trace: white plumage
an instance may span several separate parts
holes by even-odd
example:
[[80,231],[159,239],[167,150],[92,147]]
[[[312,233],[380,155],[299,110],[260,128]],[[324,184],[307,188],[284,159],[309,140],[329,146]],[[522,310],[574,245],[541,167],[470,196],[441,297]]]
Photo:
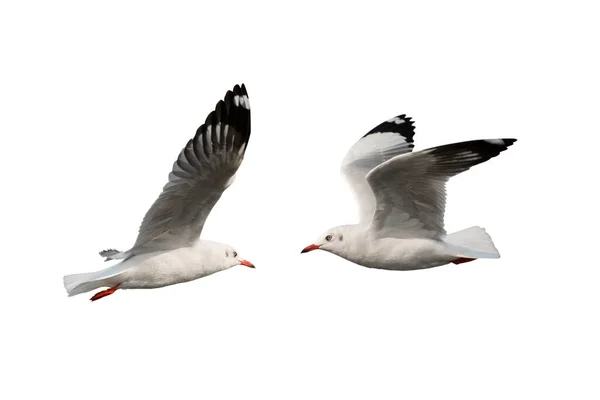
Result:
[[498,258],[499,254],[489,236],[483,228],[473,227],[447,236],[444,226],[444,217],[446,197],[445,183],[453,176],[494,157],[514,143],[517,139],[490,139],[461,142],[413,152],[414,125],[410,118],[401,114],[377,126],[360,139],[349,151],[342,163],[342,172],[351,186],[359,206],[359,224],[340,226],[329,230],[318,238],[315,243],[305,248],[302,253],[318,249],[326,250],[363,266],[383,269],[408,270],[434,267],[452,262],[459,263],[478,258]]

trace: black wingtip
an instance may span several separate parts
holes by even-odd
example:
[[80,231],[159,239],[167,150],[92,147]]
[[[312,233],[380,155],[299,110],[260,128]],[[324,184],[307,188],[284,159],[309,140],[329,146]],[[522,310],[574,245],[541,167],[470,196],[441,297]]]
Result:
[[209,126],[215,126],[219,123],[233,127],[237,133],[235,140],[235,147],[239,146],[244,143],[248,143],[251,129],[250,124],[250,109],[249,98],[244,84],[240,85],[236,84],[232,89],[227,91],[223,100],[218,101],[213,111],[209,113],[203,125],[198,128],[194,140],[198,140],[198,136],[202,136],[202,142],[206,152],[207,140],[204,134],[207,130]]
[[453,143],[425,150],[437,158],[437,167],[440,168],[451,166],[454,171],[465,171],[473,166],[484,162],[499,155],[501,153],[508,149],[512,144],[516,142],[516,139],[480,139],[468,141]]
[[214,114],[214,117],[213,122],[216,123],[223,120],[227,119],[227,114],[229,111],[224,101],[220,100],[216,105],[215,110],[210,114]]
[[[249,97],[245,86],[242,82],[241,86],[238,84],[235,85],[232,90],[228,90],[225,96],[224,101],[226,106],[229,111],[232,106],[241,106],[249,110],[250,107],[249,102]],[[241,101],[243,97],[245,100]]]
[[245,95],[247,96],[248,94],[244,83],[240,84],[236,84],[230,92],[232,92],[233,95]]
[[384,122],[380,124],[367,133],[363,137],[378,133],[382,133],[389,132],[397,133],[405,139],[407,143],[413,143],[414,139],[415,129],[414,122],[411,117],[407,117],[405,113],[391,118]]
[[483,142],[485,142],[489,145],[494,145],[492,146],[507,148],[514,144],[517,140],[518,139],[510,138],[503,138],[499,139],[484,139]]

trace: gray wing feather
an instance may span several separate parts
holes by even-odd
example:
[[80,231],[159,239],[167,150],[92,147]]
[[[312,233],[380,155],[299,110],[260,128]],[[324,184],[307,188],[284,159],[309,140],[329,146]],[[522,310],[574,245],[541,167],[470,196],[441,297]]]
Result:
[[152,251],[174,249],[191,243],[199,237],[208,216],[226,188],[233,182],[236,173],[243,160],[250,135],[250,108],[246,87],[236,85],[232,91],[228,91],[224,100],[218,102],[214,111],[209,114],[204,124],[199,127],[194,138],[189,140],[174,164],[167,183],[159,197],[146,213],[139,229],[139,233],[133,248],[126,252],[127,256]]
[[436,238],[445,234],[444,219],[446,196],[445,184],[452,177],[494,157],[514,143],[517,139],[493,139],[489,140],[477,140],[450,144],[395,157],[378,166],[368,173],[366,179],[372,189],[376,202],[376,209],[369,227],[381,237],[395,237],[399,238],[418,237]]

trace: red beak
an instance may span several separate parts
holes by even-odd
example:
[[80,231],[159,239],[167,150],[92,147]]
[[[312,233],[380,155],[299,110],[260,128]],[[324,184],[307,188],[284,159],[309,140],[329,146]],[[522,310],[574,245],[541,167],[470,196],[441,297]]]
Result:
[[242,265],[246,266],[250,268],[255,268],[255,266],[250,262],[246,260],[242,260],[241,262],[240,260],[240,265]]
[[301,254],[306,253],[311,251],[316,250],[320,248],[320,245],[316,245],[312,244],[304,248],[301,252]]

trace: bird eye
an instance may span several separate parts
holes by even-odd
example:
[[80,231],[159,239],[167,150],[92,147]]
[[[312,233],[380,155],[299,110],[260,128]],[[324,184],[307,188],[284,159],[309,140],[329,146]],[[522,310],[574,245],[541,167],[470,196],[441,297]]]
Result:
[[332,235],[327,235],[325,239],[328,241],[331,241],[332,239]]
[[233,257],[237,257],[237,255],[238,255],[236,251],[233,252]]

